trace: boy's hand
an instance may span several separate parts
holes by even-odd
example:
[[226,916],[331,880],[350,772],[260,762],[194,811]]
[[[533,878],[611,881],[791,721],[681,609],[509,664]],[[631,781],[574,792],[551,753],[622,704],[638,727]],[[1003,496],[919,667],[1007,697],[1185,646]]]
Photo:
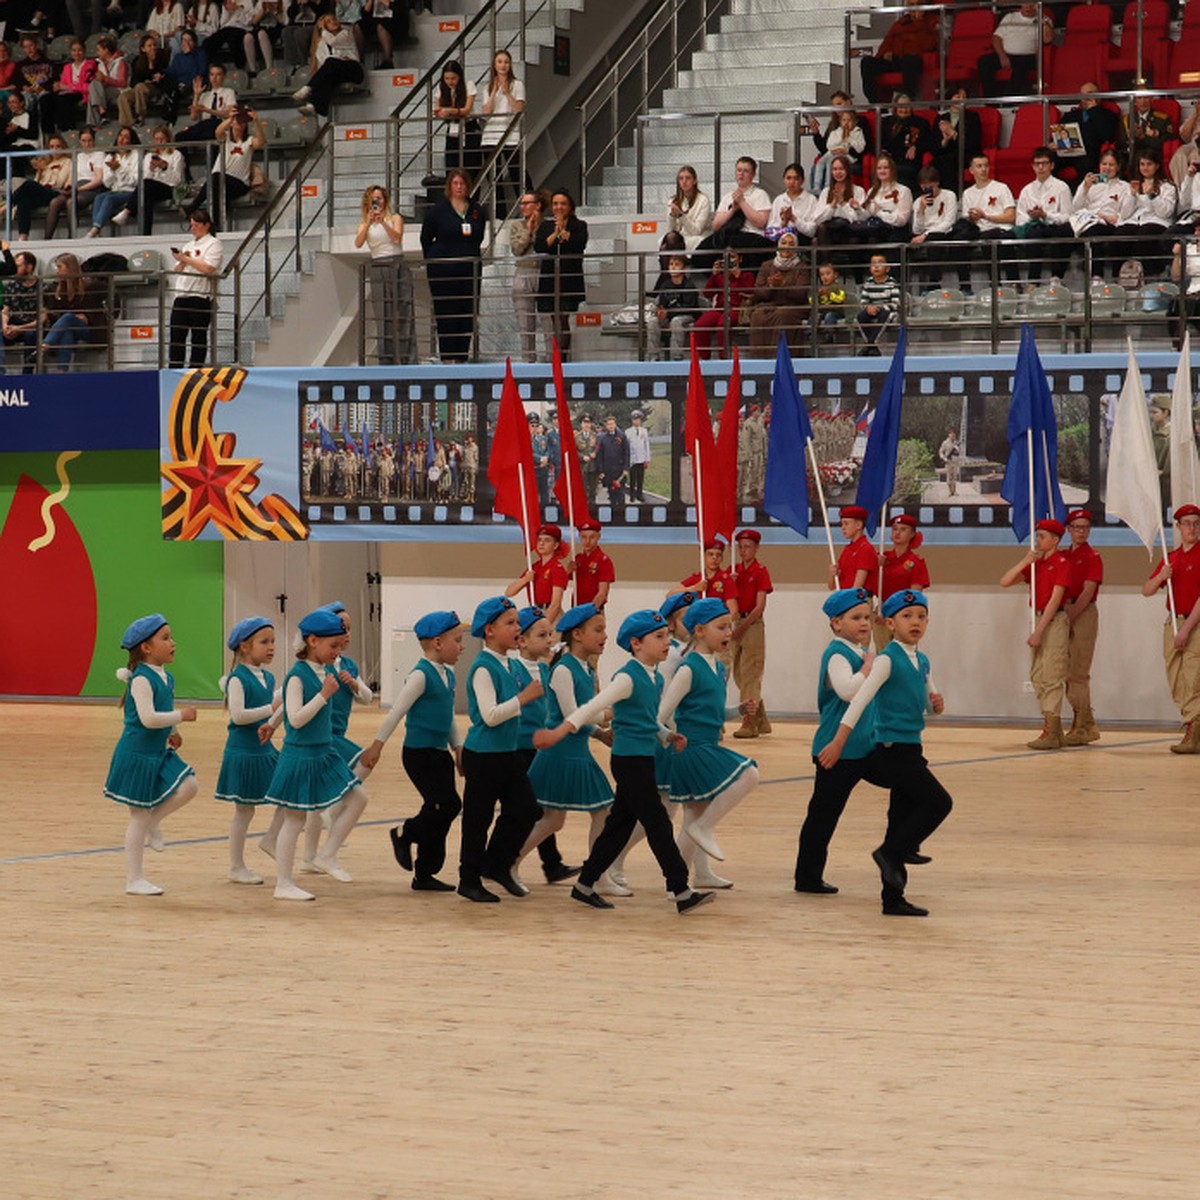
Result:
[[846,741],[850,732],[849,728],[845,726],[839,726],[838,730],[831,742],[827,744],[817,756],[819,764],[826,770],[832,769],[839,760]]

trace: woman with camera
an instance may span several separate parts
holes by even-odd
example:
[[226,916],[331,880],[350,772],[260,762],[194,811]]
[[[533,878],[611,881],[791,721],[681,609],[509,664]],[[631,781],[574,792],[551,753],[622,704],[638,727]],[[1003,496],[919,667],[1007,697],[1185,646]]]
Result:
[[387,190],[377,185],[366,188],[362,200],[362,219],[356,231],[355,244],[356,248],[368,247],[370,255],[370,284],[378,363],[383,364],[405,363],[416,361],[413,317],[413,288],[411,276],[404,261],[402,246],[404,223],[402,216],[392,211]]

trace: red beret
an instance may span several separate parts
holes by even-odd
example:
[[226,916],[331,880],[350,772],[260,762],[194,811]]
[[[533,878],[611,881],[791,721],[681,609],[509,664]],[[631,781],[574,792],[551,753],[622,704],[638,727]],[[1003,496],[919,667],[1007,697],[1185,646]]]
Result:
[[718,549],[724,551],[726,547],[726,543],[721,538],[713,538],[706,542],[704,546],[704,550]]
[[739,541],[744,539],[752,541],[757,544],[761,542],[761,533],[753,529],[743,529],[736,534],[735,541]]
[[848,518],[866,521],[869,515],[866,509],[857,505],[849,505],[841,508],[840,513],[840,518]]
[[1065,526],[1059,521],[1052,519],[1045,519],[1037,523],[1036,528],[1039,531],[1046,531],[1060,537],[1065,533]]
[[890,521],[890,525],[902,524],[910,527],[916,529],[918,525],[918,521],[916,517],[911,514],[898,514],[892,517]]
[[1068,524],[1077,520],[1087,520],[1090,524],[1093,520],[1092,514],[1087,509],[1076,509],[1068,512],[1066,520]]
[[579,532],[590,531],[600,532],[602,528],[601,524],[596,519],[588,517],[578,523],[577,528]]
[[1192,516],[1200,516],[1200,508],[1193,504],[1186,504],[1177,509],[1173,515],[1176,522],[1185,517]]
[[560,526],[550,523],[542,525],[537,531],[537,536],[548,535],[560,543],[562,540],[562,532]]

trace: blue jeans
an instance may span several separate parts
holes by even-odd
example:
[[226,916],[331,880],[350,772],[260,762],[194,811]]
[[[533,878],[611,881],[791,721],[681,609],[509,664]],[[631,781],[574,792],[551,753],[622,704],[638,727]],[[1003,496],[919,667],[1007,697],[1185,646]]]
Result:
[[123,209],[133,203],[135,194],[133,191],[108,191],[98,196],[93,205],[92,222],[94,227],[101,228]]
[[65,370],[70,364],[74,346],[87,340],[89,326],[77,313],[67,312],[58,317],[45,336],[44,343],[46,347],[54,350],[54,360],[57,367]]

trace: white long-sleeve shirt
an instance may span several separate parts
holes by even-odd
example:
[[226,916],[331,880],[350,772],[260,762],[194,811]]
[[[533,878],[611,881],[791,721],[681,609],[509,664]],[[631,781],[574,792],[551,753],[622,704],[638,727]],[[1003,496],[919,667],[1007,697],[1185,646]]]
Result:
[[[374,698],[374,694],[371,689],[360,676],[355,678],[352,690],[354,701],[358,703],[370,703]],[[341,657],[337,656],[333,665],[336,673],[344,669]]]
[[859,185],[853,184],[853,199],[858,202],[859,208],[854,208],[849,202],[834,204],[830,204],[830,196],[831,188],[827,187],[822,193],[819,219],[822,223],[832,218],[838,218],[853,222],[863,221],[867,215],[863,206],[865,202],[865,190]]
[[920,201],[915,202],[913,208],[913,235],[949,233],[953,229],[958,213],[958,204],[956,195],[942,187],[930,200],[928,204],[923,207]]
[[[801,234],[811,238],[815,233],[820,220],[820,215],[822,207],[820,198],[811,192],[805,191],[793,198],[785,191],[773,200],[767,223],[767,229],[786,227],[791,227]],[[783,210],[790,207],[792,212],[792,221],[785,221],[782,215]]]
[[[425,693],[428,678],[422,670],[414,668],[406,678],[391,707],[375,736],[375,741],[386,742],[395,731],[401,721],[414,705]],[[453,675],[445,665],[435,663],[423,655],[423,659],[443,674],[449,687],[453,688]],[[450,747],[455,748],[462,744],[462,736],[455,721],[451,726],[449,741]]]
[[[881,653],[876,658],[867,678],[858,689],[839,724],[853,729],[861,717],[867,706],[890,676],[892,666],[890,656]],[[916,646],[900,644],[915,668],[919,668]],[[926,680],[926,691],[927,697],[938,693],[931,674]]]
[[[303,698],[303,684],[298,675],[291,675],[287,681],[284,699],[284,708],[289,724],[294,728],[300,728],[307,724],[329,701],[320,691],[305,704]],[[323,686],[326,675],[308,660],[302,660],[304,665],[310,669],[317,678],[319,683]]]
[[[612,681],[599,691],[594,699],[570,712],[565,718],[577,731],[587,725],[596,724],[607,710],[619,703],[630,698],[633,693],[633,679],[626,672],[620,672],[613,677]],[[660,723],[657,730],[658,740],[665,746],[672,731],[664,727]],[[632,661],[644,670],[653,678],[654,672],[652,668],[634,658]]]
[[[225,689],[230,719],[236,725],[250,725],[270,718],[274,712],[274,705],[270,703],[252,708],[246,708],[244,687],[241,680],[235,676],[229,679]],[[262,669],[249,664],[244,664],[265,687],[265,677]]]
[[550,689],[553,693],[561,712],[566,713],[573,711],[577,706],[577,700],[575,694],[575,679],[569,668],[565,663],[559,662],[550,673],[549,681]]
[[[662,727],[675,731],[674,715],[678,706],[691,690],[693,675],[690,667],[684,661],[674,673],[661,698],[657,719]],[[699,654],[716,674],[718,660],[714,654],[693,648],[692,652]],[[726,716],[731,711],[727,707]]]
[[829,683],[840,699],[848,703],[852,701],[867,679],[860,671],[861,662],[865,657],[865,648],[844,638],[835,639],[851,650],[858,658],[859,666],[852,665],[845,657],[838,655],[831,657],[826,673]]
[[1076,213],[1087,211],[1099,216],[1113,215],[1123,222],[1131,216],[1134,210],[1134,198],[1128,185],[1124,180],[1116,179],[1102,183],[1098,182],[1088,185],[1086,181],[1081,182],[1075,194],[1072,210]]
[[1134,211],[1125,223],[1136,225],[1148,225],[1169,226],[1173,220],[1176,213],[1177,193],[1173,184],[1161,180],[1156,195],[1148,195],[1140,192],[1133,193]]
[[[1016,225],[1021,226],[1029,223],[1035,219],[1039,219],[1049,224],[1068,224],[1072,209],[1072,199],[1069,186],[1062,180],[1052,176],[1045,181],[1033,180],[1022,188],[1017,203]],[[1031,214],[1031,208],[1041,207],[1045,213],[1044,217],[1034,218]]]
[[[498,704],[494,685],[487,671],[482,669],[475,672],[472,678],[472,685],[477,705],[482,719],[487,726],[496,727],[519,715],[521,708],[521,703],[517,696]],[[507,662],[503,656],[490,649],[485,647],[482,653],[491,655],[501,663],[505,671],[509,670]]]
[[[157,711],[154,706],[152,684],[143,677],[134,677],[130,684],[130,693],[134,701],[139,722],[147,729],[159,729],[172,727],[182,722],[182,714],[180,710]],[[167,673],[164,667],[146,663],[150,670],[154,671],[167,683]]]
[[894,182],[886,187],[882,187],[866,202],[865,207],[868,216],[875,216],[887,224],[898,228],[908,225],[911,221],[913,209],[913,198],[911,190],[904,184]]

